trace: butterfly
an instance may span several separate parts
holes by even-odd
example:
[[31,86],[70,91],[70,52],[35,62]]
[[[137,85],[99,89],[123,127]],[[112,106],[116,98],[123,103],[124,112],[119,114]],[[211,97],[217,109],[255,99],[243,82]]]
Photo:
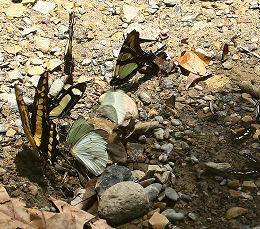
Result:
[[254,157],[250,154],[245,152],[243,152],[239,153],[239,154],[251,161],[252,165],[254,168],[253,170],[249,171],[234,171],[233,173],[237,175],[250,175],[259,174],[260,172],[260,160]]
[[143,51],[140,45],[145,40],[140,39],[139,34],[136,30],[129,33],[124,42],[121,48],[116,64],[114,75],[110,83],[113,86],[122,84],[126,82],[130,78],[135,75],[138,71],[143,74],[150,74],[152,75],[157,74],[162,69],[166,71],[166,66],[168,66],[168,62],[166,60],[167,56],[165,52],[161,51],[166,48],[164,46],[156,51],[155,53]]
[[233,136],[234,143],[235,142],[243,142],[248,139],[252,137],[255,131],[255,128],[249,127],[241,129],[240,129],[236,132],[235,133]]
[[31,113],[24,101],[18,85],[15,85],[15,91],[18,108],[22,122],[22,125],[26,136],[34,150],[37,155],[43,159],[44,163],[48,162],[49,164],[53,164],[56,159],[58,153],[56,147],[58,143],[58,135],[56,129],[56,125],[49,118],[49,113],[48,109],[49,105],[48,92],[49,92],[48,81],[48,72],[45,72],[40,78],[37,86],[34,98],[33,107]]
[[71,154],[88,170],[96,176],[100,175],[104,170],[106,166],[108,160],[108,156],[106,148],[107,144],[102,131],[95,131],[93,126],[87,123],[87,122],[84,118],[80,116],[72,125],[67,138],[67,144],[72,144]]
[[50,119],[61,118],[62,118],[68,114],[68,113],[75,105],[83,95],[85,91],[86,87],[86,83],[82,82],[75,85],[73,85],[73,78],[72,73],[74,69],[74,65],[72,53],[73,26],[75,21],[74,18],[75,16],[73,11],[72,11],[69,16],[69,38],[65,49],[64,60],[64,72],[67,76],[63,87],[61,90],[52,101],[50,105],[50,110],[49,115]]

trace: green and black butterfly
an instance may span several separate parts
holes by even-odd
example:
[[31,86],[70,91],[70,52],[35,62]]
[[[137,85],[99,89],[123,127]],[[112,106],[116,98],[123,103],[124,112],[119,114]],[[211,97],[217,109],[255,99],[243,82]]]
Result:
[[22,124],[25,134],[33,148],[35,153],[43,159],[44,163],[48,162],[51,164],[55,161],[58,154],[56,147],[58,143],[58,136],[55,125],[49,118],[49,103],[48,94],[49,90],[48,83],[48,72],[45,72],[40,78],[35,93],[32,112],[30,113],[27,106],[24,101],[22,96],[18,85],[15,85],[15,91],[17,102],[18,107],[22,122]]
[[145,41],[139,38],[139,32],[133,30],[126,38],[121,48],[116,64],[115,72],[110,84],[114,86],[122,84],[126,82],[130,78],[135,75],[138,71],[143,74],[157,75],[161,69],[166,71],[166,67],[170,64],[166,60],[167,56],[163,49],[165,49],[165,46],[157,50],[155,53],[142,51],[140,44]]
[[69,18],[69,38],[65,49],[64,60],[64,72],[67,76],[63,87],[61,90],[52,101],[50,105],[50,111],[49,113],[50,119],[61,118],[63,118],[75,105],[83,95],[85,91],[86,87],[86,83],[82,82],[75,85],[73,85],[73,78],[72,74],[74,69],[74,65],[72,53],[72,44],[73,34],[74,16],[74,12],[71,12]]

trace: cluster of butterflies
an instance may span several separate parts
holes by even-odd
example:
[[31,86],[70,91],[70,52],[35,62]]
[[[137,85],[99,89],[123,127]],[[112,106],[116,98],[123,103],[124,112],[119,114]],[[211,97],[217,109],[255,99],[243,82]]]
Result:
[[[57,156],[61,155],[56,147],[59,141],[59,135],[53,119],[62,118],[66,116],[84,94],[86,87],[86,83],[79,83],[74,85],[72,75],[74,68],[72,52],[73,29],[74,23],[74,13],[71,12],[69,18],[69,38],[66,47],[64,57],[64,72],[67,76],[63,87],[59,93],[53,98],[49,98],[48,72],[42,74],[36,87],[33,105],[27,106],[23,99],[19,86],[15,84],[15,93],[19,111],[21,118],[24,131],[34,151],[43,161],[45,165],[52,165],[57,160]],[[138,32],[134,30],[126,37],[119,54],[116,64],[114,76],[110,83],[114,86],[123,84],[138,72],[145,74],[165,74],[169,72],[169,63],[166,59],[168,55],[163,51],[164,47],[158,50],[154,53],[150,52],[144,52],[140,45],[143,41],[139,36]],[[73,145],[71,152],[74,157],[79,161],[91,172],[95,175],[101,174],[105,167],[107,162],[106,143],[104,135],[97,132],[86,121],[82,116],[72,125],[67,138],[67,143]],[[107,104],[103,103],[102,109],[108,113],[116,113],[116,111],[112,111],[107,108]],[[118,118],[122,119],[122,113]],[[110,97],[107,101],[111,101]],[[114,105],[121,107],[117,104]]]

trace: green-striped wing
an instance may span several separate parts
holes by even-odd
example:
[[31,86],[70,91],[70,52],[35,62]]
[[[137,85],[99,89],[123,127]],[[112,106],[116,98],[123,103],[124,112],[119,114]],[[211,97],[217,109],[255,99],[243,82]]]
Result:
[[69,133],[67,137],[67,144],[70,144],[75,145],[81,137],[82,137],[93,130],[95,130],[94,129],[93,125],[88,124],[84,117],[80,116],[73,124],[70,129]]
[[144,58],[145,54],[142,50],[140,45],[141,41],[139,37],[139,32],[138,32],[134,30],[130,33],[129,33],[122,46],[117,60],[116,65],[114,76],[110,83],[112,85],[116,85],[122,83],[127,79],[125,78],[129,78],[135,74],[143,65]]

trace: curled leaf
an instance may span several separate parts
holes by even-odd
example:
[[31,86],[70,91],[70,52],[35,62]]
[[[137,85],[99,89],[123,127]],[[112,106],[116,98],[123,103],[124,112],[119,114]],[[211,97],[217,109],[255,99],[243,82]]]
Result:
[[204,75],[207,73],[206,67],[209,63],[211,59],[211,58],[207,56],[202,53],[198,52],[197,53],[193,47],[191,50],[192,51],[185,51],[181,53],[178,57],[178,61],[181,66],[185,69],[195,74]]

